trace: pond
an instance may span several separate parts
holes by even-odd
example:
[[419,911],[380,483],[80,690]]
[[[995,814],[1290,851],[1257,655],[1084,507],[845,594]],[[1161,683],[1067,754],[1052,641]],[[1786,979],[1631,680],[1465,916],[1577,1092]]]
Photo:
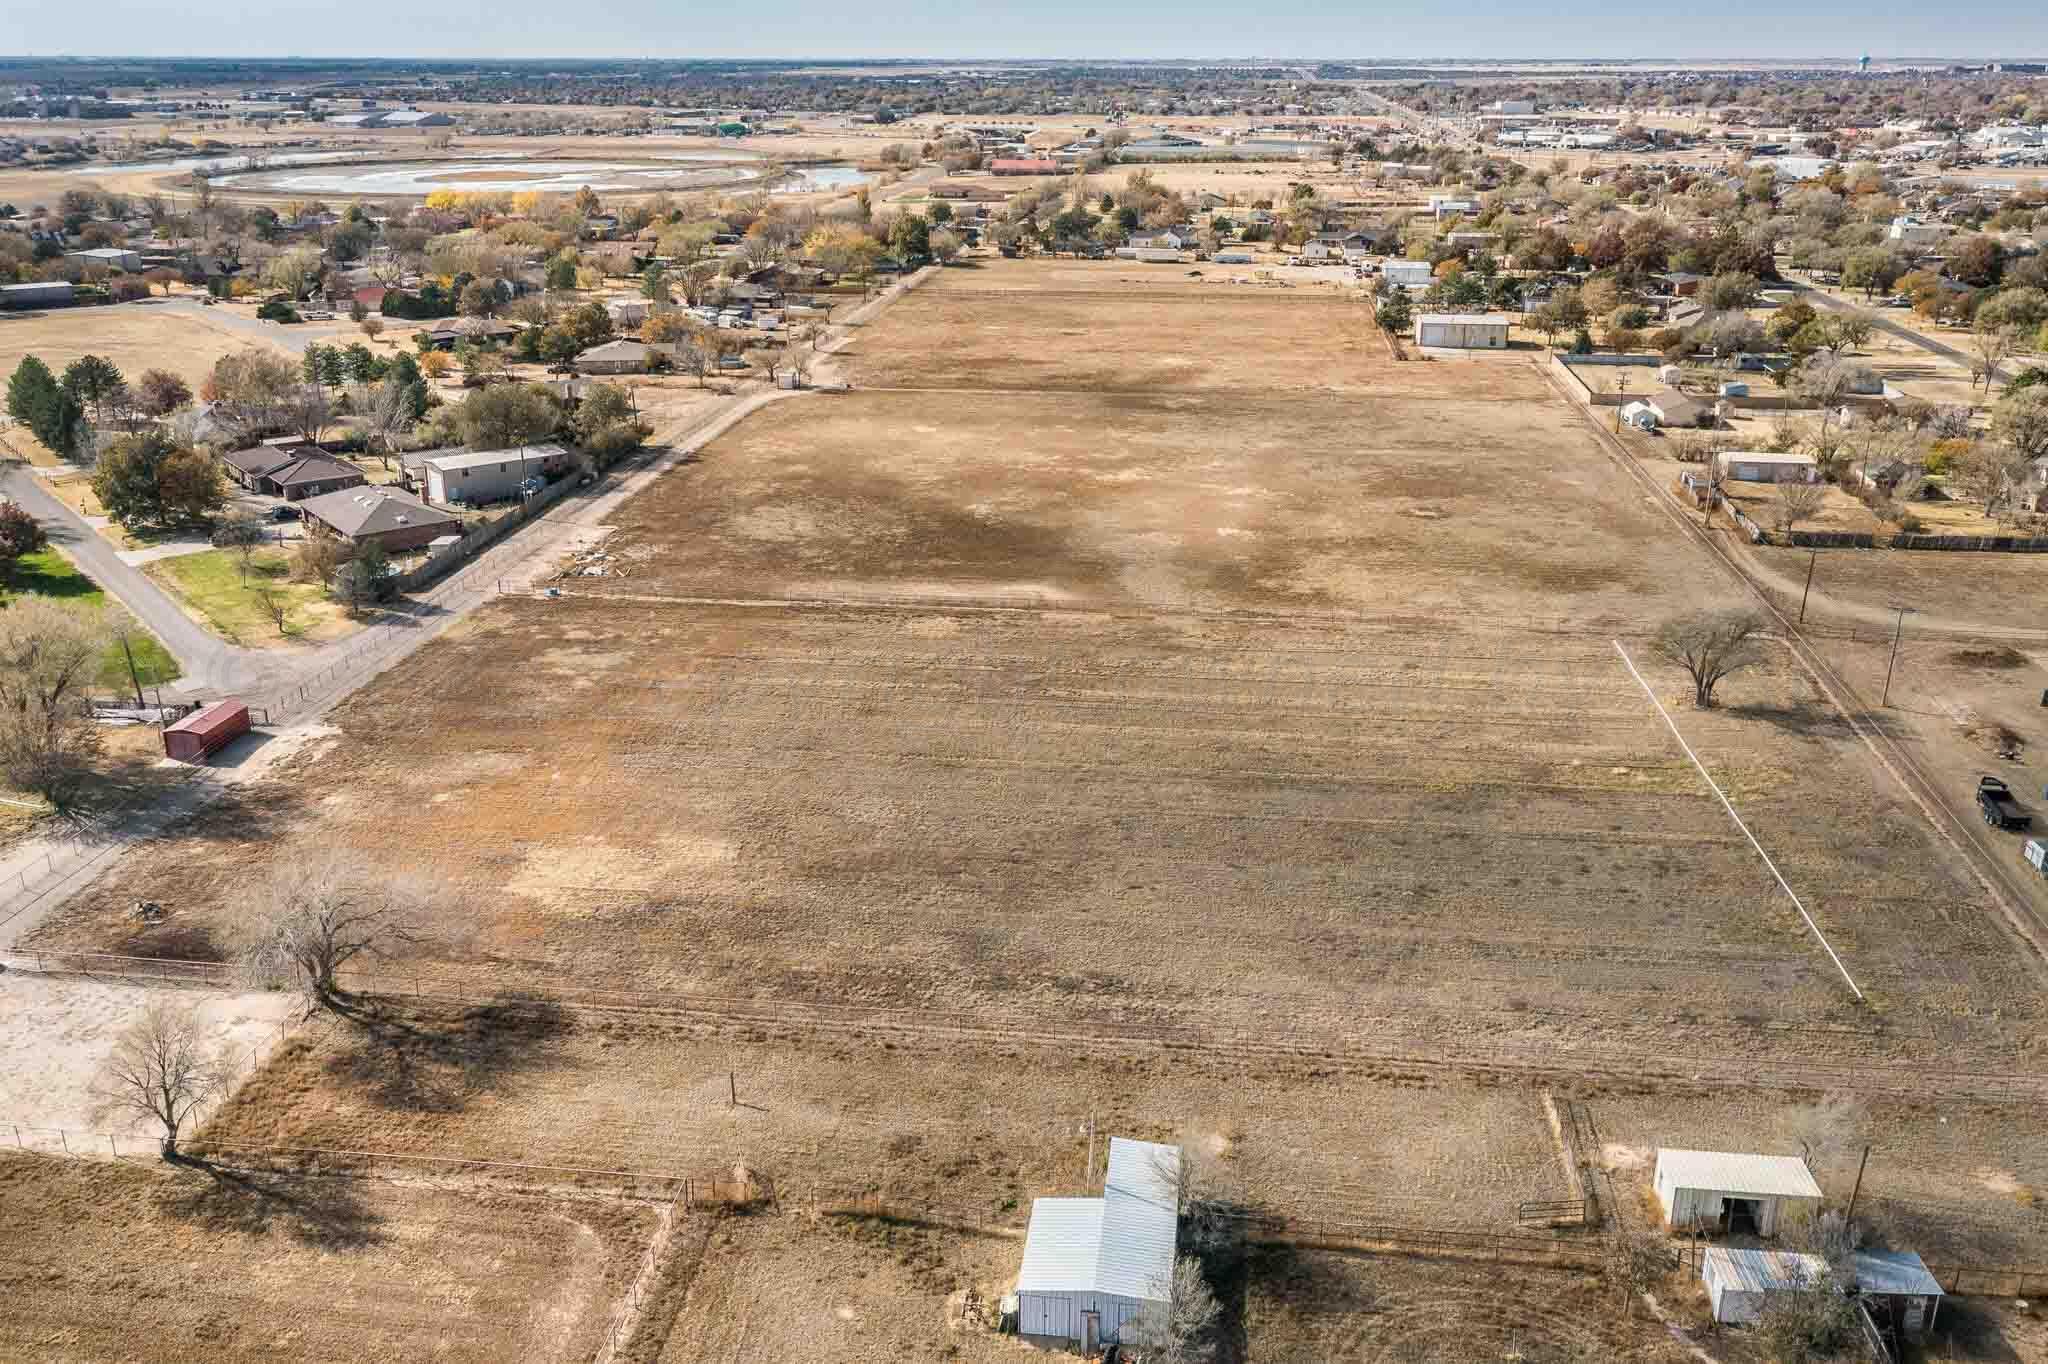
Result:
[[[309,171],[265,169],[213,177],[219,186],[276,192],[349,196],[422,196],[436,190],[569,193],[587,185],[596,191],[643,191],[666,187],[698,188],[757,180],[762,172],[740,165],[709,165],[688,169],[634,161],[482,159],[429,162],[368,164]],[[828,165],[796,169],[774,187],[777,193],[841,191],[869,182],[871,178],[852,166]],[[661,156],[661,161],[711,161],[713,153],[674,153]]]
[[[66,169],[73,172],[91,173],[166,172],[187,171],[203,168],[233,171],[246,168],[252,164],[252,155],[224,153],[121,163],[83,163]],[[351,159],[362,153],[345,151],[325,152],[286,152],[258,157],[262,165],[270,167],[288,167]]]

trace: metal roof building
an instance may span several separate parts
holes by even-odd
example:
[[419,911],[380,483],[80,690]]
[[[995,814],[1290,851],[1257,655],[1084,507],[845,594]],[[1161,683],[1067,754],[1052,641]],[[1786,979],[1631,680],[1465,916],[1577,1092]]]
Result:
[[1017,1286],[1019,1335],[1080,1344],[1084,1351],[1118,1340],[1122,1329],[1150,1302],[1166,1301],[1176,1254],[1180,1150],[1173,1146],[1112,1137],[1102,1198],[1047,1198],[1035,1199]]
[[1767,1238],[1777,1233],[1783,1213],[1817,1208],[1823,1193],[1800,1157],[1660,1148],[1657,1154],[1654,1190],[1672,1228],[1708,1227],[1719,1232],[1750,1232]]
[[1826,1260],[1818,1255],[1755,1249],[1737,1249],[1717,1246],[1706,1250],[1700,1273],[1709,1295],[1715,1321],[1723,1323],[1752,1323],[1760,1317],[1767,1295],[1774,1292],[1801,1291],[1830,1280]]
[[1424,313],[1414,320],[1414,340],[1420,346],[1465,349],[1505,349],[1508,343],[1509,320],[1505,315],[1477,313]]

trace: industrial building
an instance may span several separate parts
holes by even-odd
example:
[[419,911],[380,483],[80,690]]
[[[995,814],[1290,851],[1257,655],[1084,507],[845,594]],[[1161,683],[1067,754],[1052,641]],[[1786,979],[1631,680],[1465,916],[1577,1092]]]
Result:
[[1180,1150],[1173,1146],[1112,1137],[1102,1198],[1039,1198],[1034,1201],[1017,1288],[1019,1335],[1088,1352],[1119,1341],[1122,1330],[1150,1304],[1163,1304],[1168,1297],[1176,1254]]
[[1661,1148],[1657,1153],[1653,1188],[1669,1225],[1676,1230],[1700,1229],[1719,1234],[1745,1234],[1768,1238],[1777,1234],[1787,1214],[1817,1211],[1822,1191],[1801,1157]]
[[1508,320],[1504,315],[1433,313],[1419,315],[1414,322],[1414,340],[1419,346],[1461,349],[1505,349],[1508,344]]

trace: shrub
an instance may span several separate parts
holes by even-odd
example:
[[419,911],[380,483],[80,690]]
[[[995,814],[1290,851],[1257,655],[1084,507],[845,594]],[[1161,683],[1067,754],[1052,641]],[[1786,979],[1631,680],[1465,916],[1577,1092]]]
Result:
[[259,320],[276,321],[282,323],[297,323],[302,320],[297,311],[283,301],[273,300],[260,306],[255,314]]

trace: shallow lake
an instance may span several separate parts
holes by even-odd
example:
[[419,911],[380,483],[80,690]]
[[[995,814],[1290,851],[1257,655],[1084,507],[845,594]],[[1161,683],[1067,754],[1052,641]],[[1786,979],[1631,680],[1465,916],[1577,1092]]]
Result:
[[[265,169],[215,177],[216,185],[304,194],[421,196],[439,189],[482,192],[571,192],[586,185],[597,191],[650,190],[667,186],[686,188],[739,183],[759,178],[760,172],[740,165],[709,165],[688,169],[635,161],[494,159],[372,164],[303,171]],[[775,192],[803,192],[844,189],[868,182],[869,177],[851,166],[821,166],[794,170]],[[658,162],[704,162],[744,158],[706,151],[660,154]]]

